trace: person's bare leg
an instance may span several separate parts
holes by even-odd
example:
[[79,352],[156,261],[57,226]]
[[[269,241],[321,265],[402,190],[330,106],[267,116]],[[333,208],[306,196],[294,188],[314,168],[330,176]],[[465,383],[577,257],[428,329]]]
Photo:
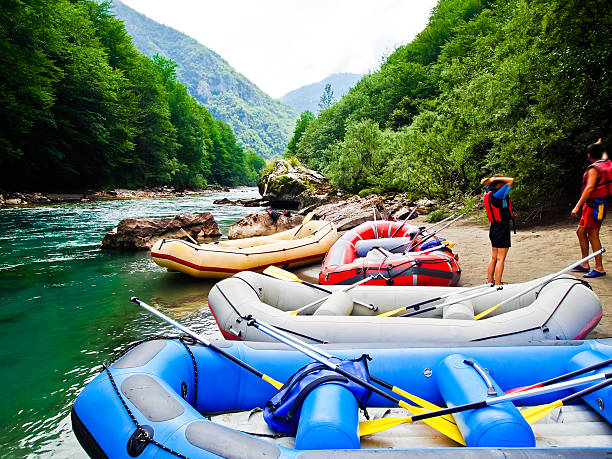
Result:
[[[576,232],[579,242],[582,258],[586,258],[589,254],[589,238],[587,233],[587,229],[583,226],[578,226]],[[585,268],[590,269],[588,261],[580,265]]]
[[[600,228],[599,227],[595,228],[590,228],[586,230],[588,239],[590,241],[593,252],[595,252],[601,249],[601,242],[599,236],[599,232]],[[595,257],[595,264],[594,269],[599,272],[605,272],[602,261],[602,255],[600,254]],[[588,247],[587,250],[587,255],[583,255],[588,257]]]
[[502,276],[503,274],[505,261],[509,248],[497,248],[497,257],[495,267],[495,272],[494,277],[496,285],[502,285]]
[[498,253],[498,248],[494,247],[492,247],[492,254],[491,259],[488,266],[487,277],[487,282],[489,283],[493,283],[494,281],[494,276],[496,268],[496,265]]

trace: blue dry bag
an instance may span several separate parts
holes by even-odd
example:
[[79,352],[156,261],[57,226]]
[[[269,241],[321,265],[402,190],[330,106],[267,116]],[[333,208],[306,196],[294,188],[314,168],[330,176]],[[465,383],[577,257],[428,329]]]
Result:
[[[314,362],[301,368],[289,379],[272,399],[266,403],[264,411],[264,419],[271,429],[279,432],[292,434],[296,432],[303,403],[308,394],[317,387],[323,384],[339,384],[349,389],[355,396],[360,407],[364,410],[371,394],[370,390],[350,380],[320,363]],[[370,357],[364,354],[360,358],[353,360],[342,360],[332,357],[330,361],[337,365],[345,371],[366,382],[370,383],[367,361]]]

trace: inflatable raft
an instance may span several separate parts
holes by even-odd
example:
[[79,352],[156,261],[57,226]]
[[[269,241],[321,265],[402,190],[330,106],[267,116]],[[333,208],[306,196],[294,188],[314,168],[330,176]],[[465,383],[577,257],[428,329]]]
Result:
[[[516,284],[504,285],[502,290],[486,287],[491,292],[466,301],[458,301],[473,293],[463,294],[465,287],[444,287],[358,286],[343,294],[331,296],[307,285],[287,282],[256,273],[243,272],[215,284],[208,295],[209,306],[224,337],[232,340],[271,341],[268,336],[247,325],[243,318],[250,315],[272,325],[318,341],[335,342],[404,342],[417,343],[434,339],[440,342],[459,343],[475,342],[524,344],[536,340],[582,339],[596,326],[602,316],[602,308],[600,300],[584,281],[568,275],[562,276],[507,303],[479,320],[474,319],[481,313],[531,286],[541,283],[542,279]],[[451,293],[446,299],[428,303],[428,308],[455,300],[455,304],[426,311],[424,306],[420,314],[409,317],[380,317],[379,314]],[[318,307],[309,308],[310,315],[293,315],[289,313],[318,299],[328,298]],[[376,306],[376,312],[352,301],[352,299]],[[326,286],[336,293],[342,286]]]
[[[163,457],[292,458],[396,457],[410,455],[433,457],[467,456],[472,457],[603,457],[612,447],[612,385],[577,399],[578,404],[557,407],[544,419],[530,425],[511,401],[454,414],[450,421],[456,423],[467,449],[422,422],[403,424],[390,430],[359,437],[360,410],[353,394],[335,380],[321,383],[302,397],[296,434],[278,434],[261,421],[261,411],[278,391],[273,386],[207,347],[175,339],[145,341],[108,366],[82,390],[75,401],[71,415],[73,432],[90,457],[141,458]],[[605,361],[612,356],[612,340],[585,341],[510,347],[433,347],[407,348],[407,343],[382,347],[335,345],[321,346],[325,351],[345,360],[369,354],[369,374],[439,406],[451,406],[483,400],[511,389],[535,383],[596,364],[605,365],[586,375],[611,372]],[[226,343],[216,343],[225,351],[279,381],[285,381],[301,367],[311,362],[307,356],[277,344]],[[391,403],[373,392],[366,406],[370,416],[407,415],[407,411],[387,408]],[[582,386],[524,399],[522,403],[532,405],[546,404],[588,387]]]
[[271,265],[294,267],[320,261],[338,237],[335,225],[329,222],[311,220],[300,228],[296,228],[270,235],[210,243],[199,245],[181,240],[163,239],[155,243],[151,250],[151,255],[155,263],[172,271],[178,271],[198,278],[224,278],[245,270],[260,271]]
[[374,276],[366,285],[406,285],[455,286],[459,281],[461,271],[459,267],[457,255],[453,255],[450,249],[442,244],[445,240],[434,236],[430,238],[416,227],[397,221],[371,221],[362,224],[351,230],[338,239],[331,248],[325,258],[319,277],[319,284],[352,284],[368,276]]

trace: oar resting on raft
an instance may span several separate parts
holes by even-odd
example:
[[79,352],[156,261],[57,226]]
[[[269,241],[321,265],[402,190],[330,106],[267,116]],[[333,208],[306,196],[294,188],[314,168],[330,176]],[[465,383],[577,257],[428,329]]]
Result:
[[[277,389],[280,390],[283,384],[266,375],[253,367],[219,348],[201,336],[158,311],[135,297],[132,297],[130,300],[178,329],[192,337],[207,347],[223,356],[272,385]],[[393,400],[397,400],[397,404],[405,408],[414,413],[420,413],[437,408],[437,406],[410,394],[385,382],[374,378],[370,378],[375,382],[382,385],[423,406],[424,408],[415,407],[395,398],[372,386],[377,392]],[[444,416],[437,420],[426,421],[430,425],[460,443],[465,444],[462,436],[455,424],[451,416]]]
[[[416,414],[408,417],[401,417],[385,418],[360,422],[360,436],[369,435],[401,424],[410,422],[423,421],[458,442],[465,445],[461,434],[456,427],[447,417],[451,414],[485,407],[500,403],[543,394],[586,384],[602,379],[606,381],[554,402],[527,408],[521,412],[527,421],[531,424],[535,423],[556,408],[574,399],[585,396],[612,383],[612,373],[602,373],[574,380],[549,385],[548,387],[539,387],[527,389],[517,393],[488,398],[482,401],[470,403],[449,408],[440,408],[429,402],[429,406],[437,409],[427,412],[421,408],[410,406],[379,390],[372,389],[370,384],[357,378],[343,370],[328,360],[333,357],[327,353],[294,337],[284,334],[273,327],[251,317],[247,317],[248,325],[253,326],[272,337],[302,352],[344,376],[403,407]],[[559,376],[555,379],[574,377],[578,372],[586,372],[606,365],[602,363],[574,372]],[[371,380],[388,388],[393,387],[377,378],[370,376]],[[431,423],[432,419],[441,416],[447,423]]]
[[141,301],[136,297],[132,297],[130,300],[151,313],[178,329],[190,336],[217,353],[228,359],[272,385],[276,388],[280,390],[283,384],[266,375],[253,367],[221,349],[201,336],[197,334],[187,327],[184,326],[173,320],[147,304]]
[[[315,284],[303,280],[294,274],[290,272],[274,266],[270,266],[262,272],[265,274],[280,280],[285,280],[285,281],[301,283],[310,287],[324,292],[329,294],[333,294],[333,291]],[[352,300],[356,304],[362,306],[374,311],[378,310],[378,307],[372,304],[368,304],[364,302],[356,300]],[[299,310],[290,312],[292,315],[296,315]],[[325,301],[324,297],[321,301]]]
[[506,299],[494,306],[479,314],[478,319],[480,319],[484,317],[495,310],[498,309],[505,304],[510,302],[535,289],[546,284],[561,275],[573,269],[594,257],[605,252],[605,248],[601,248],[601,249],[582,259],[574,263],[560,271],[547,277],[542,281],[537,283],[514,295]]
[[293,235],[290,240],[293,240],[304,226],[307,223],[312,219],[315,214],[314,210],[313,212],[309,212],[304,218],[301,224],[297,230]]
[[[494,286],[493,282],[484,284],[468,288],[459,292],[453,292],[433,298],[416,303],[379,314],[377,315],[380,317],[387,317],[392,316],[400,312],[410,309],[415,309],[417,312],[421,306],[428,304],[432,302],[444,299],[454,295],[461,295],[472,291],[481,289],[487,287],[492,287]],[[464,301],[461,299],[457,301]]]
[[[416,407],[405,402],[393,396],[370,383],[362,380],[329,360],[332,356],[328,354],[321,355],[323,351],[313,348],[309,345],[293,337],[290,337],[271,326],[256,320],[251,316],[246,316],[247,324],[301,352],[350,380],[383,397],[397,405],[411,412],[422,413],[428,413],[422,408]],[[453,420],[446,417],[441,417],[435,420],[436,416],[424,418],[424,422],[460,444],[465,445],[465,441],[461,433]],[[369,378],[376,383],[383,382],[375,378]],[[394,387],[387,383],[383,383],[388,387]]]

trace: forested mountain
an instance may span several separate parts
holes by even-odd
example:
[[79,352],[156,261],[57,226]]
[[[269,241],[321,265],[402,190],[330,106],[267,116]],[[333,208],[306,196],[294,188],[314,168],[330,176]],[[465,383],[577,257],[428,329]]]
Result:
[[441,0],[433,11],[427,26],[412,42],[399,48],[387,58],[378,71],[366,76],[338,102],[314,119],[304,119],[293,140],[296,156],[306,165],[324,172],[335,185],[354,192],[365,190],[388,192],[403,190],[416,196],[451,197],[459,193],[481,193],[480,179],[497,171],[516,176],[513,198],[516,205],[533,211],[558,204],[565,205],[579,193],[581,176],[586,165],[585,146],[601,137],[610,142],[612,131],[612,73],[609,66],[612,61],[612,11],[605,0],[564,1],[560,0]]
[[122,20],[136,47],[147,56],[159,54],[176,62],[178,79],[188,87],[190,94],[206,107],[214,117],[223,121],[230,125],[239,143],[246,149],[252,149],[266,158],[283,153],[294,127],[298,115],[291,107],[271,98],[241,74],[237,72],[221,57],[194,39],[176,30],[158,23],[135,11],[119,1],[113,0],[113,12]]
[[111,186],[134,187],[165,185],[180,187],[201,187],[209,183],[230,185],[255,183],[264,161],[252,151],[244,152],[228,125],[214,118],[188,94],[186,87],[176,79],[175,62],[157,55],[150,59],[136,50],[121,21],[109,14],[110,2],[97,3],[90,0],[23,0],[16,2],[4,2],[0,12],[0,151],[0,185],[3,189],[34,190],[68,190]]
[[325,91],[326,85],[330,85],[331,90],[333,93],[333,102],[335,102],[348,92],[363,76],[362,74],[344,73],[338,73],[329,76],[319,82],[304,86],[290,92],[278,99],[282,102],[294,108],[298,114],[307,110],[315,114],[319,113],[319,106],[321,97]]

